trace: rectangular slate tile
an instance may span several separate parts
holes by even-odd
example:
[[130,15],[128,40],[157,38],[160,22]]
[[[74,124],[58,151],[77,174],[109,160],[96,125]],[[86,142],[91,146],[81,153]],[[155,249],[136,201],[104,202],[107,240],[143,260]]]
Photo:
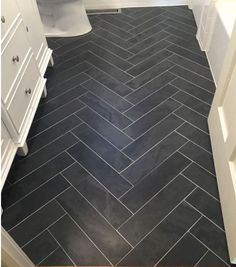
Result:
[[82,124],[82,125],[73,130],[73,133],[84,143],[91,149],[107,162],[110,165],[118,171],[118,172],[121,171],[129,165],[132,161],[124,154],[106,140],[99,135],[89,127],[85,124]]
[[210,251],[207,252],[207,253],[200,261],[196,266],[199,267],[203,266],[214,267],[225,267],[229,265],[224,262],[213,253]]
[[177,88],[169,84],[149,96],[124,113],[126,115],[134,121],[138,119],[146,113],[148,112],[156,106],[157,106],[166,100],[177,92],[178,92],[178,89]]
[[91,68],[88,72],[87,70],[87,74],[96,80],[110,89],[116,93],[121,96],[124,96],[132,92],[132,89],[116,80],[111,77],[105,73],[96,68]]
[[173,131],[179,126],[183,123],[183,121],[174,115],[170,114],[172,115],[169,116],[152,128],[150,130],[123,149],[123,152],[131,158],[135,160],[136,159],[142,155],[149,149]]
[[97,96],[101,98],[108,103],[113,106],[119,111],[122,112],[126,110],[131,107],[132,107],[132,104],[127,101],[122,97],[117,94],[108,88],[93,79],[92,79],[82,84],[84,87]]
[[224,230],[224,225],[222,215],[220,203],[209,195],[199,188],[197,188],[186,200],[187,202],[193,206],[198,210],[204,214],[204,215],[215,223]]
[[130,101],[131,103],[136,104],[142,100],[156,91],[157,91],[166,85],[171,81],[177,77],[171,73],[167,71],[166,71],[149,82],[135,91],[126,96],[126,99]]
[[206,118],[197,113],[185,106],[183,106],[178,109],[179,110],[174,111],[174,113],[191,124],[192,124],[196,127],[200,129],[206,133],[208,134],[209,133],[208,126]]
[[163,8],[167,11],[165,14],[166,17],[169,17],[178,21],[182,23],[184,23],[188,25],[192,25],[192,26],[196,27],[196,23],[192,12],[193,11],[187,10],[187,13],[186,10],[180,10],[181,7],[183,8],[183,6],[174,7],[173,6],[169,7],[168,6]]
[[175,66],[169,70],[172,72],[172,73],[177,75],[200,87],[201,87],[212,93],[216,92],[215,91],[215,86],[214,82],[204,78],[204,77],[198,75],[192,72],[182,68],[179,66]]
[[29,154],[27,155],[30,155],[45,146],[49,144],[57,138],[64,134],[81,123],[81,121],[78,117],[74,115],[70,115],[70,116],[66,118],[62,121],[48,129],[36,136],[28,140],[27,142],[29,150]]
[[41,185],[46,182],[58,173],[66,168],[74,162],[74,161],[68,154],[64,153],[62,153],[53,159],[49,161],[44,165],[30,174],[28,175],[23,179],[10,186],[2,191],[2,205],[3,209],[7,208],[14,203],[25,196],[27,194],[31,192]]
[[227,246],[225,234],[225,232],[221,230],[207,219],[203,217],[197,223],[190,231],[194,236],[195,236],[215,253],[220,257],[227,262],[229,261]]
[[[66,192],[58,198],[59,202],[63,207],[76,222],[86,233],[100,249],[113,264],[123,257],[131,248],[129,244],[119,235],[117,231],[108,224],[104,218],[100,215],[89,205],[87,201],[83,198],[73,189]],[[59,228],[59,233],[65,232],[65,227],[61,228]],[[68,233],[64,235],[68,238]],[[75,245],[71,247],[75,249]],[[74,202],[74,205],[69,204]]]
[[145,176],[154,168],[158,166],[161,163],[177,149],[181,147],[186,141],[187,140],[182,137],[174,132],[165,138],[164,140],[154,147],[140,158],[134,163],[122,172],[122,176],[123,174],[131,183],[135,184],[141,180]]
[[124,132],[128,135],[133,138],[137,138],[161,120],[167,116],[180,106],[180,104],[175,101],[171,99],[169,99],[164,102],[143,116],[138,120],[133,123],[124,130]]
[[73,266],[73,264],[71,260],[69,258],[60,247],[57,249],[46,258],[38,265],[41,266],[53,266],[57,265],[66,266]]
[[91,127],[94,129],[105,138],[118,148],[121,149],[129,144],[132,140],[130,138],[117,128],[116,128],[110,123],[94,112],[90,109],[86,108],[76,113],[79,117]]
[[194,163],[192,163],[183,173],[185,176],[200,187],[205,190],[214,197],[218,199],[219,199],[218,189],[217,184],[216,177],[205,170],[198,165]]
[[131,187],[131,184],[129,183],[120,175],[113,169],[108,165],[92,151],[90,149],[80,142],[79,143],[68,150],[69,154],[73,157],[87,170],[97,179],[111,192],[117,197],[121,196],[124,193]]
[[121,58],[117,56],[117,55],[110,52],[102,47],[99,46],[94,43],[93,43],[88,47],[90,51],[91,51],[96,55],[100,57],[113,64],[122,70],[124,70],[124,71],[133,66],[132,65],[132,64],[128,62],[128,61]]
[[[81,90],[81,94],[85,93],[83,92],[83,88],[77,86],[90,78],[84,73],[79,73],[79,74],[72,78],[67,80],[56,86],[54,86],[53,82],[51,86],[47,84],[48,88],[48,90],[47,99],[46,97],[43,101],[43,103],[49,102],[52,99],[62,94],[63,94],[71,89],[79,87],[77,88]],[[50,77],[51,75],[51,74],[47,76]],[[47,80],[49,79],[51,78],[47,78]]]
[[133,78],[132,76],[118,68],[113,64],[111,64],[108,62],[99,57],[95,56],[97,55],[92,54],[90,58],[88,60],[90,63],[98,68],[112,76],[114,78],[121,82],[125,83]]
[[114,125],[120,129],[122,129],[126,127],[133,122],[133,121],[118,111],[113,108],[113,107],[109,105],[93,94],[89,92],[81,97],[80,100],[107,120]]
[[136,212],[134,216],[133,216],[119,228],[119,232],[134,246],[143,238],[166,216],[193,190],[195,186],[189,182],[184,178],[180,175],[175,179],[166,187],[161,191],[149,202]]
[[173,63],[171,63],[167,60],[163,60],[162,62],[156,65],[145,71],[139,75],[135,78],[131,80],[126,84],[133,89],[137,89],[145,84],[158,75],[159,75],[173,66]]
[[98,249],[94,245],[88,238],[68,215],[66,215],[49,228],[50,233],[53,235],[76,265],[93,265],[97,264],[104,265],[110,265],[109,263]]
[[55,177],[32,193],[9,208],[4,210],[2,218],[2,224],[7,231],[23,220],[28,216],[44,205],[51,200],[56,196],[68,188],[70,185],[60,174]]
[[145,60],[144,60],[131,68],[127,70],[128,73],[134,76],[136,76],[140,74],[153,66],[161,62],[162,60],[167,58],[173,54],[167,50],[164,49],[159,52],[158,52]]
[[174,99],[180,102],[190,108],[204,116],[207,117],[209,113],[210,109],[210,105],[209,105],[194,97],[182,91],[180,91],[172,97]]
[[124,59],[126,59],[132,56],[134,54],[128,51],[129,50],[124,49],[117,45],[105,39],[99,37],[99,36],[95,36],[97,37],[92,41],[96,44],[111,52]]
[[17,242],[17,244],[21,247],[31,240],[41,232],[45,230],[46,228],[57,220],[65,214],[65,212],[59,205],[55,200],[53,200],[47,204],[18,225],[9,232],[9,233],[13,239]]
[[189,234],[187,233],[167,254],[158,264],[161,266],[175,266],[173,265],[180,266],[195,266],[195,265],[204,254],[207,250],[202,244],[195,239]]
[[202,76],[212,81],[213,79],[210,69],[198,64],[183,57],[175,54],[168,58],[169,61],[171,61],[176,64],[190,71],[197,73],[197,74]]
[[[191,42],[195,42],[196,41],[196,37],[184,31],[177,29],[173,27],[170,26],[164,29],[167,33],[172,34],[176,36],[185,40],[187,40]],[[169,13],[165,13],[166,15]]]
[[181,78],[178,78],[171,82],[172,86],[173,85],[185,92],[205,102],[210,105],[211,105],[214,95],[203,89]]
[[156,168],[142,180],[137,184],[121,198],[121,201],[131,210],[135,212],[137,210],[147,201],[158,192],[165,186],[173,179],[186,167],[187,167],[190,161],[179,153],[176,153],[171,156],[158,167]]
[[[44,103],[38,107],[37,111],[35,115],[35,120],[37,120],[47,115],[51,112],[55,111],[56,109],[61,107],[61,106],[66,104],[70,102],[74,99],[77,98],[83,94],[86,93],[87,90],[83,87],[79,85],[75,88],[74,88],[59,96],[46,103]],[[79,108],[81,108],[85,105],[80,102],[80,104]]]
[[119,266],[132,266],[136,265],[147,266],[152,266],[160,260],[168,251],[183,235],[199,218],[200,215],[186,203],[183,203],[179,206],[163,221],[140,243],[119,263]]
[[165,24],[168,24],[166,25],[171,26],[178,29],[179,30],[181,30],[188,33],[192,35],[196,35],[197,31],[197,28],[190,25],[185,24],[173,19],[169,19],[171,18],[165,20]]
[[187,138],[191,140],[191,141],[205,149],[210,153],[212,153],[210,140],[210,136],[202,131],[199,130],[195,127],[188,123],[184,123],[180,128],[178,128],[177,132],[183,135]]
[[175,45],[173,44],[168,47],[168,51],[169,50],[172,52],[184,57],[206,67],[210,66],[208,64],[207,58],[194,53],[189,51],[189,50],[183,48]]
[[75,99],[70,102],[64,105],[53,112],[45,116],[37,121],[33,122],[33,123],[31,126],[28,136],[28,138],[31,138],[36,135],[57,123],[58,123],[63,119],[80,109],[81,103],[78,99]]
[[111,16],[107,15],[109,16],[105,15],[107,16],[102,16],[102,19],[108,22],[117,27],[127,31],[133,28],[132,25],[130,25],[124,21],[120,21],[122,20],[116,18],[116,16],[112,15],[114,16],[109,15]]
[[158,33],[159,37],[160,40],[156,43],[149,47],[143,50],[142,50],[133,56],[128,59],[128,61],[132,63],[132,64],[136,64],[140,63],[145,60],[149,57],[150,57],[156,53],[160,52],[163,49],[168,47],[168,45],[170,45],[166,40],[162,40],[164,39],[169,35],[163,31],[162,31]]
[[58,245],[54,238],[50,235],[48,231],[46,230],[38,236],[25,246],[24,245],[23,250],[30,259],[36,265],[40,262],[51,253],[58,247]]
[[30,156],[23,159],[18,163],[12,167],[9,173],[8,179],[12,182],[15,182],[19,180],[23,177],[42,165],[74,144],[79,141],[71,133],[67,133],[53,142],[47,146],[43,148],[36,153]]
[[145,49],[148,47],[149,47],[158,42],[162,39],[163,39],[159,33],[162,29],[166,28],[164,23],[163,25],[162,23],[163,28],[158,32],[138,43],[129,48],[128,51],[129,51],[134,54],[136,54]]
[[212,155],[207,152],[191,142],[189,142],[181,148],[180,151],[181,152],[188,157],[213,174],[215,174],[215,171],[213,159]]
[[131,212],[123,205],[111,194],[100,184],[99,184],[80,164],[76,163],[63,172],[63,174],[66,178],[96,209],[116,228],[120,226],[130,215],[131,217]]

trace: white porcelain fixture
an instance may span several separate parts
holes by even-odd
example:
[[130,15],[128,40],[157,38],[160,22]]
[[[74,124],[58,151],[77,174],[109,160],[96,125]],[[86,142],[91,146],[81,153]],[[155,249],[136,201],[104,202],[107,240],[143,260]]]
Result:
[[44,27],[44,32],[46,36],[55,37],[68,37],[82,35],[90,32],[92,28],[86,13],[86,11],[82,0],[37,0],[38,5],[40,14]]

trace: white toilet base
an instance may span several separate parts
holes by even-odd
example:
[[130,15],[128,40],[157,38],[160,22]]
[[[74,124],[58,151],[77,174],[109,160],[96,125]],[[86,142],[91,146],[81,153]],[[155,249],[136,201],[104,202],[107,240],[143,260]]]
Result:
[[86,13],[82,0],[37,0],[38,5],[42,22],[44,26],[44,32],[46,36],[51,37],[69,37],[82,35],[91,32],[92,28]]

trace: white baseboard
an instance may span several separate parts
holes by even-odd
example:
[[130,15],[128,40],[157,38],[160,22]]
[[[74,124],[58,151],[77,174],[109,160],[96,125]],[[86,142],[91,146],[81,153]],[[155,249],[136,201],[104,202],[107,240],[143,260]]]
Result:
[[159,6],[170,6],[187,5],[189,4],[189,0],[84,0],[85,5],[86,9],[100,9],[119,8],[136,7],[140,7]]

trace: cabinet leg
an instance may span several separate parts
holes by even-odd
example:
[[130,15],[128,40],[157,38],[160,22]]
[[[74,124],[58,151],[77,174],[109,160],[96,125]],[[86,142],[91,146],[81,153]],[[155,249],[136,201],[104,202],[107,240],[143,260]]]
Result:
[[49,63],[49,66],[52,67],[54,66],[54,60],[52,55],[51,55]]
[[47,96],[47,89],[45,84],[42,94],[42,98],[46,98]]
[[28,147],[26,141],[23,146],[18,148],[17,153],[18,156],[26,156],[28,153]]

